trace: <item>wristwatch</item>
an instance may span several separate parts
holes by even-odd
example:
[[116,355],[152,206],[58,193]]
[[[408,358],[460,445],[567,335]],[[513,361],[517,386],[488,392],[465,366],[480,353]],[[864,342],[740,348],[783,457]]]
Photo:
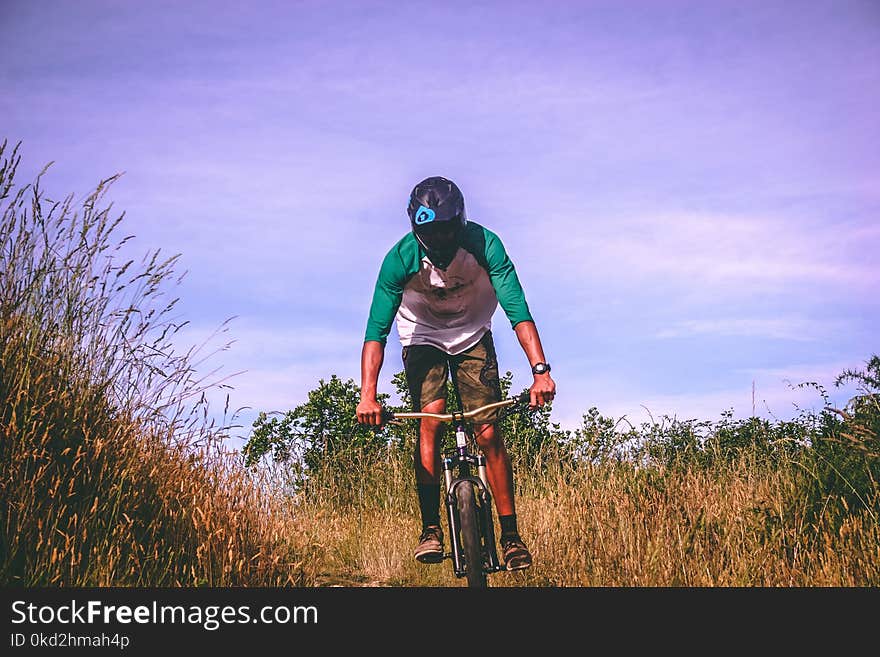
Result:
[[549,373],[551,370],[550,364],[542,362],[537,362],[532,368],[532,373],[536,375]]

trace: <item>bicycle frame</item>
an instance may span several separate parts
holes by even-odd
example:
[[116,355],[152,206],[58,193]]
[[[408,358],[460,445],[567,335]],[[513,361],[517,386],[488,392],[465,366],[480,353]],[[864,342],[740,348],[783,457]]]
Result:
[[[480,546],[483,557],[480,565],[483,575],[481,579],[485,580],[485,575],[505,569],[498,557],[495,537],[492,494],[487,476],[486,459],[477,446],[473,454],[469,448],[471,444],[477,445],[470,432],[467,421],[481,414],[517,403],[518,399],[507,399],[464,412],[442,414],[418,412],[392,414],[393,419],[414,419],[431,418],[453,423],[455,427],[456,446],[442,458],[442,467],[446,491],[445,500],[451,547],[451,551],[444,556],[452,559],[454,574],[459,578],[468,576],[468,567],[464,558],[465,549],[460,540],[462,526],[459,514],[457,488],[464,485],[473,486],[479,501],[477,508]],[[449,369],[459,408],[463,408],[453,366],[450,362]],[[479,585],[485,586],[484,581]]]
[[[467,574],[466,566],[462,561],[462,547],[459,542],[459,525],[457,507],[456,488],[461,485],[473,485],[478,492],[480,532],[485,560],[483,567],[484,572],[489,573],[504,569],[497,556],[491,494],[486,471],[486,458],[481,454],[471,454],[468,449],[468,439],[470,435],[466,427],[463,413],[453,413],[452,420],[455,424],[456,448],[443,458],[442,465],[446,490],[445,503],[450,531],[451,553],[446,556],[451,556],[455,575],[460,578]],[[472,466],[477,469],[478,476],[472,476],[471,471]]]

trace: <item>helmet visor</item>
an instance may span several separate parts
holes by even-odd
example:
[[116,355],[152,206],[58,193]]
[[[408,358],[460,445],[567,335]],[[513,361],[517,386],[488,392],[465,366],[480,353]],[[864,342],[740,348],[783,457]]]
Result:
[[434,251],[444,253],[457,249],[462,226],[461,221],[436,221],[416,227],[416,232],[424,246],[430,251]]

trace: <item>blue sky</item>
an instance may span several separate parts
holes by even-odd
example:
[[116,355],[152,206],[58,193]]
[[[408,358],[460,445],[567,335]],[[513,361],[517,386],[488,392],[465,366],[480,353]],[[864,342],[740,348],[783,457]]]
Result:
[[[19,182],[30,181],[49,160],[54,162],[42,185],[57,196],[88,193],[102,178],[124,172],[107,197],[126,217],[121,230],[139,256],[156,248],[181,255],[180,316],[191,323],[179,336],[181,350],[200,343],[230,317],[235,317],[211,344],[234,342],[203,365],[233,376],[229,393],[245,431],[258,411],[289,410],[332,373],[359,381],[359,356],[371,293],[382,256],[408,228],[405,206],[412,185],[430,175],[447,175],[463,188],[470,218],[500,234],[519,272],[559,388],[553,419],[572,429],[590,407],[637,424],[662,415],[715,420],[728,408],[739,418],[755,414],[779,419],[822,404],[816,392],[790,386],[817,380],[842,404],[854,389],[833,389],[833,378],[845,368],[859,368],[878,350],[880,221],[880,5],[870,1],[578,2],[37,2],[6,0],[0,5],[2,138],[23,143]],[[512,370],[516,389],[529,385],[528,364],[501,310],[493,323],[502,370]],[[402,368],[396,330],[390,338],[379,388],[391,393],[390,376]]]

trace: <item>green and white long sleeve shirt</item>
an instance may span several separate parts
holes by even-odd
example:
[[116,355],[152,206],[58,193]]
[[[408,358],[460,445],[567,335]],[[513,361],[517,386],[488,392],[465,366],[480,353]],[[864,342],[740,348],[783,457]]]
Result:
[[515,268],[498,235],[478,224],[469,221],[464,229],[460,247],[451,263],[445,271],[434,266],[413,234],[409,233],[393,246],[383,260],[375,288],[366,329],[365,341],[375,340],[385,344],[395,317],[401,344],[405,346],[425,344],[434,346],[451,355],[456,355],[474,346],[491,326],[492,315],[500,304],[512,326],[532,318]]

